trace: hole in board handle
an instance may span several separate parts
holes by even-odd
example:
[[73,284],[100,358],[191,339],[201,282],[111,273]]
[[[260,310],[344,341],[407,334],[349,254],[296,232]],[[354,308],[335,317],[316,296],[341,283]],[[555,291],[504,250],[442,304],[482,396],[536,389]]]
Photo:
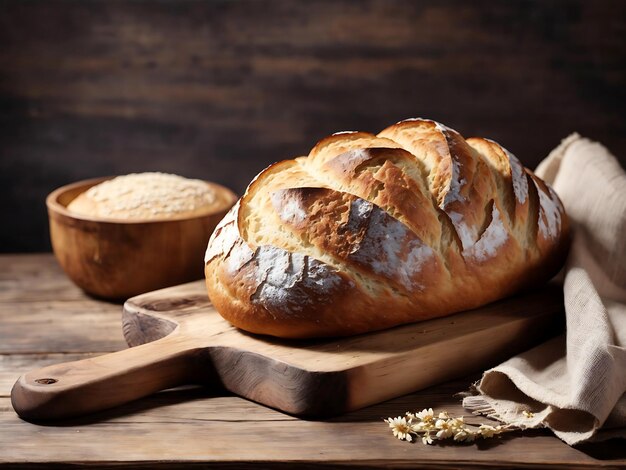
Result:
[[40,379],[36,379],[35,381],[36,383],[44,385],[53,384],[57,382],[57,379],[49,378],[42,378]]

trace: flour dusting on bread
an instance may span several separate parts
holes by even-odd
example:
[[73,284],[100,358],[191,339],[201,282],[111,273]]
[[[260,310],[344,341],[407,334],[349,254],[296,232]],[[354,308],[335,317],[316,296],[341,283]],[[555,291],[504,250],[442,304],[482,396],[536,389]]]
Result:
[[265,308],[271,313],[277,311],[291,315],[297,315],[307,307],[327,302],[333,292],[341,283],[341,277],[329,267],[298,253],[290,253],[275,247],[262,246],[258,248],[255,256],[257,279],[258,284],[250,299],[252,303],[259,304]]
[[356,232],[365,226],[364,233],[352,250],[348,259],[354,262],[371,267],[376,274],[380,274],[391,280],[395,280],[407,289],[419,289],[422,285],[418,278],[423,264],[433,256],[433,250],[424,244],[402,223],[388,215],[379,208],[361,199],[357,199],[351,203],[350,214],[347,225],[348,230]]
[[541,189],[538,190],[540,207],[539,228],[540,233],[546,238],[553,239],[557,238],[560,232],[562,207],[556,202],[557,197],[552,188],[549,188],[549,192],[548,194]]
[[477,242],[464,252],[464,256],[475,259],[480,262],[488,261],[488,259],[496,256],[499,248],[505,244],[509,238],[509,230],[505,227],[499,211],[494,203],[492,210],[492,219],[490,224]]
[[217,257],[221,255],[227,255],[230,250],[239,237],[238,229],[236,225],[237,216],[240,204],[240,201],[238,201],[229,211],[216,227],[213,232],[209,240],[204,260],[205,264]]

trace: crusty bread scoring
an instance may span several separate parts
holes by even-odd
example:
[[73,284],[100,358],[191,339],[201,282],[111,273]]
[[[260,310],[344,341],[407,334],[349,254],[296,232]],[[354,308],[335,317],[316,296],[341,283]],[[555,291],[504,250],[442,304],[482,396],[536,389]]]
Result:
[[210,298],[224,318],[246,331],[284,337],[309,337],[351,335],[458,312],[492,302],[529,285],[545,281],[556,273],[563,261],[567,245],[567,218],[561,203],[553,190],[522,165],[517,158],[494,141],[480,138],[465,139],[455,131],[431,120],[411,119],[394,124],[376,136],[365,132],[336,133],[320,141],[307,156],[280,162],[262,171],[213,233],[206,254],[206,281]]
[[222,203],[215,190],[209,183],[201,180],[189,179],[176,175],[154,172],[147,172],[119,176],[96,185],[81,194],[68,204],[68,210],[84,216],[122,220],[149,220],[188,217],[205,214]]

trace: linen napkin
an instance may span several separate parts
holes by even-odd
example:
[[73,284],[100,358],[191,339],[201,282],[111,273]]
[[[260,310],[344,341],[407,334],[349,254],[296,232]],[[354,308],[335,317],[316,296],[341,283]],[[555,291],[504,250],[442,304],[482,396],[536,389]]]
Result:
[[572,225],[572,244],[564,270],[563,286],[566,317],[566,332],[485,372],[470,396],[464,398],[463,405],[470,410],[522,428],[548,427],[567,444],[573,445],[595,438],[626,437],[626,175],[614,156],[599,144],[572,133],[537,167],[536,174],[552,185],[564,204]]

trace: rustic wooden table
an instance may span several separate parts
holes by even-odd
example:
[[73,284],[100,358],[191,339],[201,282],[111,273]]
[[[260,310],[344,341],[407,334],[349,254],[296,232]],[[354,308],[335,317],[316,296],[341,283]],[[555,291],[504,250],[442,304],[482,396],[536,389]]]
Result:
[[231,395],[224,391],[193,388],[170,390],[119,408],[85,418],[54,425],[36,425],[20,420],[10,405],[10,389],[22,372],[49,364],[74,360],[125,348],[120,325],[121,305],[91,299],[70,283],[49,253],[41,255],[0,255],[0,467],[34,468],[46,464],[59,467],[78,465],[105,467],[174,468],[189,464],[233,468],[244,464],[271,467],[292,468],[296,463],[307,468],[351,466],[372,468],[453,467],[529,467],[550,465],[555,467],[626,468],[626,457],[623,442],[616,441],[577,448],[568,447],[546,431],[511,433],[500,439],[487,440],[468,445],[427,445],[400,442],[392,436],[382,418],[428,407],[447,410],[454,415],[465,413],[453,394],[466,388],[474,377],[458,380],[327,421],[304,421]]

